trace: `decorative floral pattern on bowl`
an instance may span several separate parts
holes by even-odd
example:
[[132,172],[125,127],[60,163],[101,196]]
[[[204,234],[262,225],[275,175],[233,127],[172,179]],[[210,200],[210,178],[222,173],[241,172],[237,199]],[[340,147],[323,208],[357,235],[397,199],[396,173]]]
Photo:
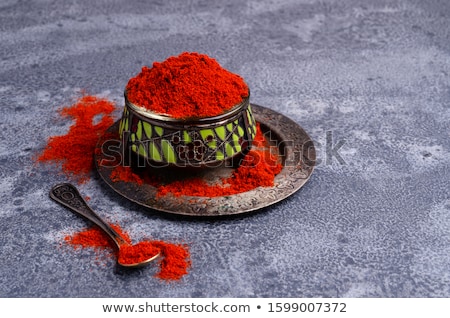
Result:
[[245,154],[251,146],[252,141],[256,133],[256,124],[248,97],[242,103],[235,106],[225,113],[215,117],[185,119],[181,120],[150,112],[129,102],[125,92],[125,105],[119,128],[119,133],[122,139],[125,151],[131,151],[146,160],[148,164],[198,167],[208,166],[212,167],[220,165],[240,154]]

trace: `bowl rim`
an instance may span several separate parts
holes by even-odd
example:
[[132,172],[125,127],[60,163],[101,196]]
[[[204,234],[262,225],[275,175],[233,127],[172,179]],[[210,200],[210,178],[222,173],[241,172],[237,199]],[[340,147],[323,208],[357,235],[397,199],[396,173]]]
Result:
[[250,106],[249,99],[250,101],[250,90],[249,88],[247,97],[244,98],[241,103],[237,104],[229,109],[225,112],[221,114],[215,116],[207,117],[198,117],[176,118],[170,116],[166,114],[157,113],[140,106],[133,103],[128,99],[127,90],[124,91],[125,105],[131,109],[131,110],[145,118],[158,121],[176,124],[187,125],[196,125],[215,124],[222,121],[227,119],[239,113],[243,109]]

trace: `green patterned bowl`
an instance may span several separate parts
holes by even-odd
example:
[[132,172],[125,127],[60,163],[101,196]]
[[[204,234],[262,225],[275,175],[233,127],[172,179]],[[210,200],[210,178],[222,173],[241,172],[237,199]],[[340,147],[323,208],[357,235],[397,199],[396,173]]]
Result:
[[137,155],[139,166],[149,165],[154,166],[201,167],[216,167],[227,163],[232,164],[234,159],[245,154],[250,149],[252,141],[256,133],[256,124],[248,97],[239,104],[233,107],[228,111],[218,116],[192,119],[177,119],[149,111],[130,102],[125,91],[125,105],[119,128],[119,133],[122,139],[125,158],[132,154]]

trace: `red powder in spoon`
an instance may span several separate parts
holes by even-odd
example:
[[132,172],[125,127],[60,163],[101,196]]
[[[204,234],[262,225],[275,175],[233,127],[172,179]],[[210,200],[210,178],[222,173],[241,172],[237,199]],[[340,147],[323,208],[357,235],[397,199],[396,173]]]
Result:
[[122,245],[119,251],[118,258],[118,262],[121,264],[125,264],[127,265],[140,263],[145,261],[157,255],[161,251],[151,242],[147,241],[143,241],[133,245]]
[[[160,256],[153,261],[159,266],[159,271],[155,276],[161,279],[171,281],[178,280],[187,274],[191,265],[190,254],[187,245],[172,243],[156,240],[148,240],[132,245],[129,235],[118,225],[111,225],[131,245],[122,247],[119,255],[116,253],[115,257],[119,257],[121,262],[125,264],[131,264],[147,259],[149,255],[152,256],[159,252]],[[116,248],[115,245],[106,234],[96,226],[65,237],[65,242],[75,248],[91,248],[103,250],[112,250]]]

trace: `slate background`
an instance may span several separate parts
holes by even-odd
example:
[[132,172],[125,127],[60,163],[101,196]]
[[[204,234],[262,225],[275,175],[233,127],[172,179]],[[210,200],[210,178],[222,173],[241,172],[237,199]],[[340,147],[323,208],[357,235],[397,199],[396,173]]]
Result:
[[[450,3],[446,1],[393,0],[373,1],[354,0],[220,1],[99,1],[3,0],[0,4],[0,203],[0,297],[450,297],[449,105],[450,101]],[[144,209],[117,196],[94,175],[91,181],[81,186],[81,191],[92,198],[89,204],[103,215],[120,223],[136,240],[149,234],[161,239],[190,242],[193,268],[180,282],[169,284],[153,278],[153,267],[129,273],[118,270],[111,259],[88,250],[75,252],[61,243],[64,235],[86,227],[86,222],[48,199],[48,190],[55,183],[68,180],[53,166],[34,165],[32,158],[42,150],[49,135],[64,135],[71,123],[58,117],[57,110],[72,103],[82,90],[116,101],[118,108],[114,116],[119,117],[123,90],[129,78],[138,73],[141,67],[185,51],[197,51],[214,57],[226,68],[243,76],[252,90],[252,102],[271,108],[291,118],[303,127],[315,141],[320,161],[309,182],[295,195],[260,213],[216,220],[196,220],[172,217]],[[334,148],[336,156],[326,159]]]

